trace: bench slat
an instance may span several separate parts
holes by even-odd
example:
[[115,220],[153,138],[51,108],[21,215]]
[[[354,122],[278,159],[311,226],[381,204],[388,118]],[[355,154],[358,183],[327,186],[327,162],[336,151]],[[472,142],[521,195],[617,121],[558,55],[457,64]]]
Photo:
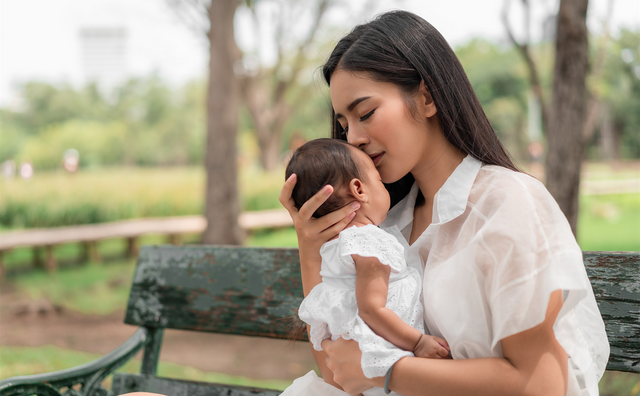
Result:
[[132,287],[125,320],[127,324],[232,334],[261,336],[286,339],[291,329],[287,317],[294,315],[302,299],[302,288],[298,253],[298,249],[280,249],[195,246],[176,247],[170,246],[149,246],[141,249]]
[[607,368],[611,370],[640,372],[640,252],[583,252],[584,261],[600,311],[604,320],[611,348],[611,352]]

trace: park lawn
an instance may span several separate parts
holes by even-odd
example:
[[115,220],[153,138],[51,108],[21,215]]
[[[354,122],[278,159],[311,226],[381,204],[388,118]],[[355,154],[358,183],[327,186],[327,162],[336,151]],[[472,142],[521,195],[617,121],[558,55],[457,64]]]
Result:
[[[0,178],[0,231],[12,229],[50,227],[107,222],[135,218],[161,217],[202,214],[204,207],[204,191],[205,173],[201,167],[175,167],[171,168],[105,168],[85,170],[72,175],[61,171],[39,172],[30,180]],[[280,189],[284,181],[284,169],[268,172],[248,166],[240,171],[239,183],[240,205],[242,211],[252,211],[281,208],[278,199]]]
[[629,193],[625,194],[581,196],[578,229],[578,240],[582,250],[589,251],[640,251],[640,193]]
[[[38,347],[14,347],[4,346],[0,347],[0,379],[8,378],[21,375],[29,375],[50,372],[69,368],[90,362],[100,357],[101,355],[63,349],[52,345]],[[192,367],[179,365],[161,360],[158,367],[158,376],[193,381],[213,382],[250,387],[251,386],[283,390],[291,383],[280,380],[256,380],[241,376],[234,376],[220,373],[206,372]],[[118,370],[117,372],[140,373],[141,360],[134,358]],[[108,377],[103,384],[109,390],[112,378]]]

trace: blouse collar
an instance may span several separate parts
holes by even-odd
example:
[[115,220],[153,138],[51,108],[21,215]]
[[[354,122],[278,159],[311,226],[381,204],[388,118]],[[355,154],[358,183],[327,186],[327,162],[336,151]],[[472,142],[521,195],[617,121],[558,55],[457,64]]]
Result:
[[[467,155],[445,182],[435,196],[432,223],[435,224],[442,224],[452,220],[464,213],[470,192],[479,170],[483,163],[471,155]],[[417,183],[414,182],[409,194],[404,198],[389,211],[385,220],[381,225],[383,227],[389,227],[396,224],[401,231],[403,229],[413,221],[413,215],[416,198],[419,190]]]

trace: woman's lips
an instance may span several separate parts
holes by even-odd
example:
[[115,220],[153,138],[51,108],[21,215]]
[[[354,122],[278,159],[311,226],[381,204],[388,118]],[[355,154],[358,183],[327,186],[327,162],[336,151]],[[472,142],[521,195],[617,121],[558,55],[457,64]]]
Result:
[[384,151],[383,153],[375,154],[376,155],[371,155],[371,159],[373,160],[375,166],[377,166],[380,160],[384,154]]

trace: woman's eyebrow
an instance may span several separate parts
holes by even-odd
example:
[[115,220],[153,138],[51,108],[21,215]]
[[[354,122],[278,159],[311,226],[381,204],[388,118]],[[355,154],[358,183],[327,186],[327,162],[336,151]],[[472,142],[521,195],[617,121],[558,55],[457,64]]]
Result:
[[[360,103],[372,97],[361,97],[356,99],[347,107],[348,112],[350,112]],[[336,113],[336,118],[342,118],[345,116],[341,114],[339,114],[341,113]]]

